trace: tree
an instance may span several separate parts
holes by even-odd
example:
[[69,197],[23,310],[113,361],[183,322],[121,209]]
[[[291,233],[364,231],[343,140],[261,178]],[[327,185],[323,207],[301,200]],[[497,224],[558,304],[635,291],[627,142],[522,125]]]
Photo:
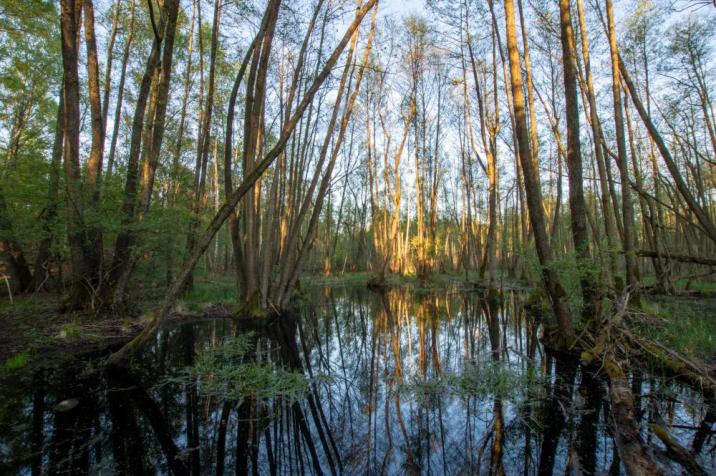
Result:
[[566,296],[555,270],[551,268],[552,262],[552,255],[547,237],[542,203],[538,165],[534,159],[530,146],[529,133],[526,120],[522,76],[519,53],[517,47],[514,4],[512,0],[505,0],[506,35],[510,72],[515,132],[524,180],[530,220],[535,239],[535,244],[542,271],[543,281],[549,295],[561,335],[568,344],[574,339],[574,332],[571,320],[571,314]]

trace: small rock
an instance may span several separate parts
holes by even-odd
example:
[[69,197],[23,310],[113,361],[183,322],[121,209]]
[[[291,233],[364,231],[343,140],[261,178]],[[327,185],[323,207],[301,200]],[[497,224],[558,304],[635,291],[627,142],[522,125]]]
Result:
[[62,401],[55,405],[54,410],[57,412],[67,412],[75,408],[79,404],[79,400],[75,398],[71,398]]

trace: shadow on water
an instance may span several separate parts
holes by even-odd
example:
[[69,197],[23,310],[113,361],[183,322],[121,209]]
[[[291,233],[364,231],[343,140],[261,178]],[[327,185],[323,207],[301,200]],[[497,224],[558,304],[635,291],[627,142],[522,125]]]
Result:
[[[293,474],[488,474],[492,475],[621,474],[623,470],[612,440],[608,400],[598,370],[581,368],[578,362],[546,351],[539,342],[539,325],[522,310],[520,294],[511,293],[494,300],[448,290],[424,292],[398,288],[381,294],[358,289],[338,290],[314,290],[313,305],[246,334],[241,322],[224,319],[196,321],[166,328],[133,368],[101,373],[87,371],[102,355],[95,355],[29,371],[18,371],[0,376],[0,474]],[[658,461],[677,474],[681,469],[669,461],[648,424],[653,418],[664,418],[676,438],[711,472],[716,468],[715,410],[690,389],[649,374],[633,374],[631,380],[643,436]]]

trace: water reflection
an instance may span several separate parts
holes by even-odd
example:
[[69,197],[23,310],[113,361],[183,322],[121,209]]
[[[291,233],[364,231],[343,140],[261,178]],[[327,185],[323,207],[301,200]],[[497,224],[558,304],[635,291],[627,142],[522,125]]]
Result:
[[[316,290],[310,298],[314,304],[292,318],[286,317],[254,330],[249,341],[248,359],[255,363],[276,365],[303,374],[308,380],[307,390],[298,401],[285,395],[247,394],[244,399],[208,392],[205,379],[219,378],[219,371],[194,378],[170,378],[247,330],[246,323],[222,319],[190,323],[164,330],[136,367],[99,374],[89,371],[95,356],[68,361],[36,371],[3,376],[0,382],[0,474],[143,474],[147,473],[198,474],[574,474],[620,474],[621,466],[610,435],[609,406],[601,380],[572,360],[545,352],[538,340],[539,327],[522,309],[520,295],[511,293],[496,299],[449,291],[420,292],[402,288],[381,294],[357,290]],[[703,404],[699,395],[672,382],[641,374],[631,377],[644,439],[657,450],[656,457],[667,466],[673,464],[657,451],[661,444],[649,433],[648,422],[659,414],[684,446],[691,450],[708,470],[714,470],[714,407]],[[78,403],[72,409],[57,403],[74,400]]]

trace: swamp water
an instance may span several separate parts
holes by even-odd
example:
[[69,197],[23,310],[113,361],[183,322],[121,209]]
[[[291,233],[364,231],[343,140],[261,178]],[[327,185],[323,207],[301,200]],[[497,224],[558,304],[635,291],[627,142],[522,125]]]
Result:
[[[585,474],[623,474],[613,442],[604,382],[574,362],[546,353],[539,340],[539,325],[522,310],[522,295],[508,292],[500,302],[489,303],[478,294],[446,290],[419,291],[401,287],[381,295],[362,289],[316,289],[310,292],[310,302],[295,318],[285,318],[247,332],[245,322],[226,319],[207,319],[168,326],[129,371],[93,372],[98,356],[64,361],[58,365],[3,374],[0,378],[0,474],[457,474],[564,474],[578,468]],[[641,374],[630,376],[644,439],[654,451],[654,457],[677,475],[682,469],[667,459],[656,436],[649,432],[649,422],[661,417],[681,444],[693,452],[709,473],[716,471],[715,410],[704,403],[698,393],[673,381]]]

